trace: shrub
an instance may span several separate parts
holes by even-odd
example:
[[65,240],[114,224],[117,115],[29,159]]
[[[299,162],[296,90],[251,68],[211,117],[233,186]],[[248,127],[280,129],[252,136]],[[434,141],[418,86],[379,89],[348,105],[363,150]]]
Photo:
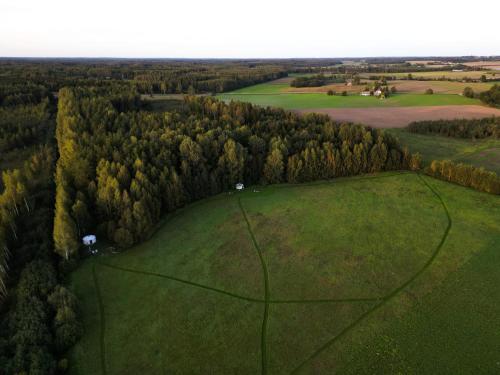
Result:
[[336,94],[335,93],[333,90],[328,90],[327,94],[328,96],[332,96]]
[[472,88],[470,87],[465,87],[463,91],[463,96],[466,97],[470,98],[474,98],[474,92]]
[[430,88],[426,90],[425,93],[426,94],[428,95],[432,95],[434,93],[432,89]]

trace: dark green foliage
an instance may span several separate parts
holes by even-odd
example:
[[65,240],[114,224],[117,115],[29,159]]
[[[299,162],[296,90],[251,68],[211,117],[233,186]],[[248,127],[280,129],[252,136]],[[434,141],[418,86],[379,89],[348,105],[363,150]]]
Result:
[[49,98],[52,102],[53,98],[48,89],[42,85],[23,82],[16,82],[14,83],[10,83],[0,84],[0,107],[6,107],[22,105],[35,105],[41,103],[45,98]]
[[500,104],[500,85],[496,84],[493,86],[488,90],[484,92],[480,93],[479,97],[481,101],[482,101],[487,104],[493,106],[499,106]]
[[172,94],[184,93],[191,94],[229,91],[242,87],[276,79],[288,75],[282,64],[265,61],[257,61],[253,64],[249,64],[245,61],[219,62],[211,60],[203,61],[171,60],[141,61],[127,60],[76,60],[69,63],[58,59],[49,61],[0,61],[0,105],[37,104],[43,98],[64,87],[95,87],[110,88],[119,86],[123,89],[132,88],[143,94]]
[[426,170],[426,173],[434,177],[468,187],[471,187],[477,190],[494,194],[500,194],[500,179],[495,172],[488,171],[483,168],[479,168],[461,163],[457,164],[447,160],[440,161],[434,160]]
[[[233,188],[235,183],[277,183],[289,180],[305,181],[393,169],[406,169],[409,161],[393,137],[378,130],[351,125],[340,125],[332,122],[327,116],[312,115],[300,116],[277,109],[264,109],[245,103],[232,103],[228,105],[209,97],[187,97],[184,111],[179,112],[157,113],[138,111],[120,112],[106,95],[97,96],[93,90],[64,89],[60,91],[57,133],[60,157],[56,175],[57,186],[54,237],[57,252],[67,259],[78,250],[79,236],[91,230],[100,229],[102,235],[122,246],[129,246],[146,238],[162,214],[170,212],[189,202]],[[292,164],[301,160],[303,171],[296,171],[286,164],[294,157]],[[326,166],[324,155],[333,155],[335,166]],[[89,213],[95,219],[92,224],[88,218]]]
[[463,91],[463,96],[470,98],[474,98],[475,94],[472,88],[470,87],[465,87]]
[[52,291],[56,284],[56,276],[55,271],[51,264],[45,261],[35,260],[25,267],[21,274],[17,291],[17,303],[11,312],[9,322],[9,331],[13,334],[10,338],[10,344],[13,355],[9,365],[10,372],[17,373],[24,371],[36,374],[49,374],[54,372],[55,366],[55,360],[50,350],[53,343],[53,337],[49,325],[51,314],[47,301],[48,294]]
[[345,77],[341,75],[336,75],[326,76],[322,74],[312,76],[301,76],[294,79],[290,84],[293,87],[317,87],[322,86],[333,83],[345,83]]
[[62,286],[58,285],[50,295],[48,301],[52,308],[55,314],[53,325],[54,339],[56,348],[59,352],[63,352],[68,348],[75,344],[83,332],[81,324],[77,318],[77,302],[73,294],[69,290]]
[[35,105],[22,105],[14,107],[0,107],[0,153],[7,152],[19,148],[28,146],[38,142],[46,135],[52,123],[49,103],[46,98],[42,103]]
[[468,139],[477,139],[493,137],[494,138],[500,138],[500,117],[488,117],[490,118],[472,119],[436,120],[434,121],[420,121],[410,123],[407,128],[409,132],[421,134],[437,134],[443,136]]

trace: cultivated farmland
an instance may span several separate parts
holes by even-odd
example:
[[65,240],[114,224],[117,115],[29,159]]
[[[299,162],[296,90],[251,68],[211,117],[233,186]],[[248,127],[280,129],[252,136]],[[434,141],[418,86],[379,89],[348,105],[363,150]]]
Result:
[[321,108],[302,110],[299,112],[308,113],[312,112],[328,114],[334,120],[341,122],[355,122],[379,128],[401,128],[406,126],[411,122],[416,121],[464,118],[470,119],[494,116],[500,116],[500,109],[476,105],[464,105],[460,106],[452,105],[442,106],[424,106],[373,108]]
[[[393,173],[338,179],[334,181],[250,189],[242,193],[220,195],[191,205],[168,218],[151,239],[122,254],[107,254],[87,260],[72,276],[72,288],[82,302],[86,334],[73,350],[74,374],[104,373],[113,374],[159,373],[260,373],[279,374],[302,373],[420,373],[495,372],[499,367],[494,354],[500,341],[499,331],[491,328],[500,325],[499,268],[491,265],[499,256],[494,250],[500,245],[500,198],[411,173]],[[430,354],[451,360],[428,361]],[[416,345],[424,345],[422,350],[413,350]]]

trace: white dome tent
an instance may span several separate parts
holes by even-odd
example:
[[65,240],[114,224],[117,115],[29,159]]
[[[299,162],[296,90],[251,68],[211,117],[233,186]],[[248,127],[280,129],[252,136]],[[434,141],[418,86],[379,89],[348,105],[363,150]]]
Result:
[[95,235],[87,235],[82,238],[83,245],[88,246],[88,247],[92,255],[93,254],[97,254],[98,250],[96,249],[92,249],[92,245],[93,245],[97,242],[96,237]]

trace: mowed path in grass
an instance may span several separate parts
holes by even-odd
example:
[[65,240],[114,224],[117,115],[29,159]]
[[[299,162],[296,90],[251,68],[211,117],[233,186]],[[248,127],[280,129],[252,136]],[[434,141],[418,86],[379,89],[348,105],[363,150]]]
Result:
[[[164,373],[256,373],[287,374],[298,369],[305,372],[330,373],[356,355],[365,343],[357,327],[370,323],[362,331],[368,339],[387,329],[394,317],[412,310],[415,304],[431,292],[472,257],[498,244],[498,198],[424,177],[424,182],[416,174],[387,174],[373,176],[337,179],[331,182],[265,187],[258,193],[248,190],[240,194],[222,195],[193,204],[172,216],[150,240],[119,255],[107,255],[87,260],[72,276],[72,288],[81,300],[86,334],[72,352],[73,374],[101,373],[101,354],[107,374]],[[437,188],[449,208],[453,221],[452,229],[441,202],[432,190]],[[438,266],[427,270],[439,249]],[[397,290],[411,280],[411,290]],[[336,340],[347,340],[347,345],[336,346]],[[461,211],[457,212],[461,200],[466,200]],[[100,299],[96,296],[96,278],[99,287]],[[264,283],[264,268],[268,277]]]

